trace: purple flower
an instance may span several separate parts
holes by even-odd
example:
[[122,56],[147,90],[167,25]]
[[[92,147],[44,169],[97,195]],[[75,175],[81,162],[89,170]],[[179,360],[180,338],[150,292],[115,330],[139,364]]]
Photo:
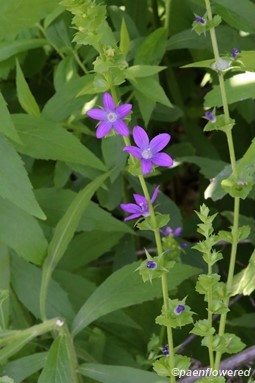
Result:
[[206,111],[205,114],[205,118],[212,122],[213,123],[217,122],[216,121],[216,119],[214,115],[211,111]]
[[231,60],[235,60],[236,56],[239,54],[239,50],[237,48],[233,48],[231,58]]
[[176,237],[180,236],[181,232],[182,232],[182,228],[181,227],[177,227],[177,228],[173,230],[170,226],[168,226],[164,229],[166,230],[161,230],[162,234],[167,237],[167,236],[172,235],[174,236],[172,237]]
[[147,260],[146,266],[147,268],[152,269],[156,269],[157,267],[157,263],[151,260],[149,260],[148,262]]
[[195,19],[195,21],[203,25],[207,24],[206,23],[206,20],[199,16],[196,16]]
[[135,126],[133,130],[133,137],[135,142],[137,146],[127,146],[122,150],[126,151],[135,157],[141,160],[143,174],[148,174],[152,170],[153,164],[160,166],[164,166],[168,167],[173,165],[173,160],[168,154],[159,152],[169,143],[171,136],[166,133],[160,134],[156,136],[150,141],[148,136],[145,130],[139,126]]
[[87,112],[87,115],[93,119],[101,121],[98,126],[96,133],[96,138],[101,138],[107,135],[112,127],[116,131],[123,136],[128,136],[129,134],[128,126],[126,124],[122,119],[129,114],[132,108],[132,104],[125,104],[115,107],[114,101],[111,95],[107,91],[103,96],[103,103],[104,109],[92,109]]
[[169,348],[168,344],[166,345],[163,347],[162,347],[161,351],[162,349],[162,354],[166,356],[170,355],[169,354]]
[[175,308],[174,312],[176,315],[180,315],[185,309],[185,306],[183,305],[178,305],[176,309]]
[[[125,204],[121,204],[120,206],[123,211],[127,212],[132,214],[124,219],[124,221],[135,219],[139,217],[146,217],[150,215],[149,208],[146,198],[144,196],[137,194],[133,194],[136,204],[132,203]],[[151,199],[151,203],[154,203],[157,197],[159,189],[158,185],[155,189]]]

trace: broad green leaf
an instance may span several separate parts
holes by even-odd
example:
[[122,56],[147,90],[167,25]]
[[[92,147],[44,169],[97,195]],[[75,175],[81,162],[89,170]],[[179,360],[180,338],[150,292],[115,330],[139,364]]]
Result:
[[38,105],[33,95],[30,90],[25,78],[18,61],[16,61],[16,80],[17,94],[19,102],[23,109],[29,114],[36,117],[40,116],[40,110]]
[[10,143],[4,136],[0,135],[0,160],[1,164],[0,171],[0,177],[1,181],[0,186],[0,196],[10,201],[28,213],[37,217],[41,219],[45,219],[45,216],[43,212],[37,202],[32,191],[32,186],[30,182],[25,169],[21,160],[19,156]]
[[4,244],[0,243],[0,314],[1,312],[0,319],[0,323],[1,329],[5,329],[8,328],[9,318],[9,305],[10,283],[10,258],[9,254],[8,249]]
[[126,69],[125,74],[127,78],[132,80],[134,78],[141,78],[151,76],[158,73],[163,70],[167,68],[163,66],[147,65],[134,65],[136,66],[132,66]]
[[[11,260],[11,280],[14,290],[20,301],[37,319],[40,319],[40,309],[39,305],[40,289],[40,285],[42,277],[42,270],[39,268],[31,264],[26,262],[17,256],[13,256]],[[64,318],[69,322],[74,318],[74,312],[72,306],[65,291],[60,287],[58,283],[51,279],[49,286],[49,292],[46,304],[46,311],[49,318],[60,317]]]
[[43,370],[39,378],[38,383],[78,383],[78,379],[77,374],[71,360],[74,356],[70,354],[70,348],[67,337],[64,335],[59,335],[52,344],[47,356],[46,362]]
[[[112,232],[128,233],[133,234],[133,230],[125,223],[111,215],[111,213],[103,209],[96,203],[90,201],[81,219],[77,228],[77,231],[99,231],[111,233]],[[40,204],[46,212],[47,218],[46,224],[55,227],[58,222],[63,216],[69,206],[76,196],[76,193],[70,190],[64,189],[47,188],[35,190],[35,194]]]
[[[82,266],[84,266],[111,250],[120,240],[124,233],[109,232],[101,231],[96,230],[96,231],[82,233],[77,235],[71,242],[61,263],[61,267],[71,271],[78,269]],[[100,238],[100,241],[97,239]]]
[[147,127],[154,109],[155,109],[156,103],[157,102],[153,101],[147,97],[136,89],[135,88],[134,93],[135,97],[138,103],[142,118],[143,118],[145,126]]
[[140,382],[153,383],[167,383],[168,379],[160,377],[153,372],[150,372],[130,367],[122,366],[117,366],[97,364],[87,363],[79,366],[79,371],[82,375],[92,379],[98,382],[105,383],[136,383]]
[[[22,52],[27,52],[28,50],[37,48],[42,47],[47,44],[47,40],[43,39],[30,39],[28,40],[21,40],[9,41],[1,42],[0,45],[0,62],[9,59],[9,58],[18,54]],[[5,0],[0,3],[0,11],[2,6],[4,1],[8,2]],[[0,37],[1,35],[1,30],[2,26],[1,21],[0,23]],[[0,20],[3,16],[1,12],[0,14]],[[11,24],[13,23],[8,23]]]
[[[225,80],[225,85],[227,96],[228,103],[231,104],[243,100],[251,98],[254,99],[255,97],[255,73],[251,72],[246,72],[234,76],[229,79]],[[218,107],[222,106],[222,100],[219,86],[217,84],[205,97],[205,107]]]
[[178,162],[186,162],[195,164],[200,167],[200,172],[208,179],[210,179],[216,176],[227,164],[224,162],[220,160],[216,160],[208,158],[195,156],[188,156],[186,157],[177,157],[176,160]]
[[84,211],[88,205],[90,200],[96,191],[105,181],[109,176],[111,172],[108,172],[100,176],[90,183],[82,190],[78,193],[67,210],[65,214],[56,227],[53,237],[49,245],[48,254],[43,266],[43,270],[40,301],[41,307],[41,313],[44,318],[45,314],[45,308],[47,295],[47,291],[51,275],[57,264],[63,256],[75,232]]
[[18,359],[9,362],[4,366],[0,366],[0,374],[9,376],[13,379],[15,383],[21,383],[27,378],[31,375],[40,370],[44,365],[46,360],[47,354],[46,352],[42,352],[35,354],[31,355]]
[[6,35],[10,35],[19,33],[26,28],[33,27],[39,20],[43,18],[57,6],[59,2],[58,0],[36,0],[36,2],[33,0],[23,0],[21,7],[19,0],[2,0],[0,4],[0,38],[6,37]]
[[94,85],[95,74],[88,74],[85,76],[75,78],[66,83],[64,86],[57,90],[53,97],[48,100],[43,109],[42,114],[47,118],[54,121],[62,121],[68,118],[73,114],[77,114],[82,115],[82,110],[86,102],[90,101],[91,97],[88,95],[95,94]]
[[251,144],[240,160],[238,161],[237,168],[237,172],[240,178],[243,177],[245,177],[245,173],[252,171],[254,174],[255,160],[255,139],[253,139]]
[[0,233],[0,241],[8,246],[16,252],[20,256],[28,261],[38,265],[41,265],[46,253],[48,245],[41,228],[36,219],[21,209],[17,207],[8,201],[0,197],[0,224],[1,228]]
[[36,117],[23,114],[15,114],[13,117],[14,124],[22,140],[23,145],[16,145],[18,151],[37,159],[53,160],[57,160],[65,162],[71,162],[80,164],[105,171],[105,167],[103,164],[91,151],[81,144],[75,136],[71,133],[62,128],[56,123],[48,120],[43,117]]
[[0,349],[0,360],[1,364],[5,363],[7,360],[18,352],[28,343],[36,336],[31,333],[23,333],[25,334],[18,337],[20,338],[13,340],[7,345]]
[[231,165],[226,165],[222,171],[215,177],[214,177],[209,185],[206,189],[204,195],[205,199],[210,198],[214,201],[221,199],[226,195],[226,191],[223,188],[221,184],[222,181],[231,175],[232,171],[232,169]]
[[255,4],[248,0],[234,0],[236,1],[228,0],[214,0],[214,3],[216,11],[222,18],[225,21],[230,25],[236,29],[244,31],[255,34],[254,16],[255,12]]
[[233,280],[232,289],[232,296],[239,294],[247,295],[251,295],[255,288],[255,250],[251,255],[248,266],[240,272],[235,275]]
[[9,112],[7,108],[6,103],[3,97],[1,91],[0,93],[0,117],[1,115],[0,124],[0,132],[13,141],[21,144],[22,143],[13,123]]
[[130,81],[134,88],[151,101],[160,103],[166,106],[171,107],[172,105],[165,93],[164,90],[155,77],[145,77],[143,78],[137,78],[130,80]]
[[125,56],[129,50],[130,44],[130,39],[128,30],[126,25],[125,18],[123,18],[121,23],[120,36],[120,42],[119,46],[121,51]]
[[[119,309],[129,306],[141,303],[145,301],[151,300],[162,295],[161,282],[157,279],[154,284],[143,283],[141,278],[136,270],[140,263],[138,262],[126,266],[115,272],[102,283],[95,291],[85,303],[76,316],[73,323],[73,332],[76,334],[93,322],[102,316]],[[169,290],[174,289],[184,280],[197,273],[199,270],[190,266],[177,264],[168,274]]]
[[162,27],[157,29],[148,35],[143,41],[137,50],[134,63],[135,65],[140,64],[158,65],[160,62],[166,50],[166,46],[167,32],[165,28]]

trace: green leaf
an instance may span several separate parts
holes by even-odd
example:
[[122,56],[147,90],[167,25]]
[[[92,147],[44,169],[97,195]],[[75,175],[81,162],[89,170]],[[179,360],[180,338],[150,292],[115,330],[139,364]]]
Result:
[[41,303],[41,312],[43,317],[44,315],[48,287],[51,275],[56,266],[63,256],[76,230],[82,215],[88,205],[90,200],[96,191],[104,182],[109,176],[111,172],[108,172],[100,176],[87,185],[85,188],[78,193],[67,210],[65,214],[56,227],[53,237],[49,245],[48,254],[43,266],[43,271],[41,289],[41,295],[40,299]]
[[135,88],[134,93],[135,97],[138,103],[141,115],[144,121],[145,126],[147,126],[151,118],[151,116],[156,105],[156,102],[151,100],[142,93],[136,89]]
[[0,188],[0,194],[2,197],[7,199],[28,213],[37,217],[41,219],[45,219],[45,216],[43,212],[37,202],[32,191],[32,186],[30,182],[22,162],[19,156],[11,145],[8,141],[4,136],[0,135],[0,163],[1,161],[0,176],[1,181]]
[[[133,272],[139,267],[139,263],[135,263],[124,267],[114,273],[100,285],[85,303],[76,316],[73,323],[73,332],[76,334],[91,323],[102,316],[118,309],[137,304],[162,296],[161,283],[158,279],[152,285],[143,283],[138,273]],[[182,281],[197,273],[198,270],[190,266],[177,264],[168,274],[169,286],[173,289],[177,287]]]
[[102,170],[106,170],[103,164],[91,151],[81,144],[75,136],[71,133],[62,128],[56,123],[48,120],[43,117],[36,117],[23,114],[12,115],[14,123],[24,145],[16,145],[18,151],[37,159],[54,160],[76,163]]
[[[251,72],[247,72],[236,75],[225,81],[225,86],[227,95],[228,103],[230,104],[243,100],[245,100],[250,98],[255,99],[255,73]],[[218,107],[222,106],[222,100],[219,86],[217,84],[205,97],[205,107]]]
[[82,375],[102,383],[132,383],[136,382],[157,383],[165,383],[169,380],[163,378],[159,378],[155,373],[141,370],[129,367],[119,366],[106,365],[98,364],[87,363],[79,366],[79,371]]
[[10,258],[8,249],[5,245],[1,243],[0,246],[0,311],[1,315],[0,322],[0,330],[5,329],[8,327],[9,319],[10,305],[9,307],[10,284]]
[[134,63],[135,65],[140,64],[158,65],[160,62],[165,52],[166,48],[167,30],[163,27],[161,27],[149,34],[143,41],[137,50]]
[[134,88],[150,100],[154,102],[157,102],[169,107],[173,106],[172,105],[165,93],[164,90],[159,83],[154,77],[144,77],[142,78],[138,78],[130,80],[130,81]]
[[158,73],[163,70],[167,68],[163,66],[145,65],[136,65],[128,68],[125,71],[126,78],[131,79],[131,80],[134,78],[141,78],[151,76]]
[[[17,296],[26,308],[38,319],[40,319],[40,309],[39,305],[40,289],[40,285],[42,278],[42,270],[34,265],[31,264],[16,256],[13,256],[11,260],[11,282]],[[74,318],[74,311],[66,293],[53,278],[49,285],[49,292],[46,307],[46,311],[49,318],[60,317],[64,318],[69,322]]]
[[54,121],[62,121],[68,118],[73,114],[77,114],[82,115],[82,110],[86,102],[90,101],[91,97],[89,95],[96,93],[94,87],[95,74],[86,74],[88,75],[77,78],[75,78],[69,81],[59,89],[57,89],[56,93],[48,100],[43,109],[42,114],[47,118]]
[[223,20],[236,29],[244,31],[255,34],[254,18],[255,10],[255,4],[248,0],[235,0],[234,2],[231,0],[214,0],[215,8],[217,13],[221,16]]
[[0,38],[4,38],[8,35],[16,34],[20,32],[26,28],[32,27],[41,19],[45,17],[49,13],[58,5],[59,1],[57,0],[37,0],[36,2],[33,0],[23,0],[22,7],[19,6],[20,4],[18,0],[3,0],[0,4]]
[[40,110],[38,105],[33,95],[30,90],[22,71],[18,61],[16,61],[16,80],[17,94],[19,102],[23,109],[29,114],[36,117],[40,116]]
[[239,294],[247,295],[251,295],[255,288],[255,250],[251,255],[248,266],[240,272],[235,275],[233,280],[232,291],[232,296]]
[[125,56],[129,50],[130,44],[130,39],[128,30],[126,24],[124,16],[122,19],[120,33],[120,45],[119,43],[120,50]]
[[46,253],[47,247],[48,245],[41,228],[35,218],[9,202],[7,200],[0,198],[0,223],[1,227],[0,236],[0,241],[8,246],[16,252],[20,256],[30,262],[41,265]]
[[[120,233],[110,232],[112,233],[101,231],[95,230],[97,231],[87,232],[79,234],[73,239],[68,247],[67,251],[63,260],[61,263],[61,268],[64,268],[70,271],[78,269],[82,266],[86,265],[92,261],[98,258],[112,249],[112,247],[116,245],[124,234],[125,233]],[[81,253],[81,249],[88,249],[85,251]],[[100,241],[97,239],[100,238]]]
[[227,165],[226,163],[222,161],[204,157],[192,156],[188,156],[184,157],[176,157],[176,161],[181,163],[186,162],[196,164],[200,169],[201,174],[203,174],[207,179],[211,179],[212,178],[216,175]]
[[70,347],[68,344],[67,336],[63,335],[59,335],[52,344],[46,360],[45,366],[39,378],[38,383],[78,383],[77,375],[75,371],[75,367],[71,363]]
[[0,94],[0,113],[1,117],[0,122],[0,132],[13,141],[18,143],[20,144],[22,143],[13,123],[9,112],[7,108],[6,103],[3,97],[1,91]]
[[[0,62],[8,59],[22,52],[26,52],[31,49],[35,49],[41,47],[42,47],[47,44],[47,40],[43,39],[30,39],[26,40],[21,40],[9,41],[1,42],[0,45]],[[1,37],[1,32],[2,24],[0,24],[0,35]],[[0,21],[2,17],[3,16],[1,12],[0,14]],[[1,2],[0,9],[1,11],[1,6],[2,6],[4,2]],[[4,37],[6,37],[6,30],[5,33]],[[7,1],[5,1],[6,3],[7,5]],[[8,23],[11,24],[13,23]]]
[[46,352],[42,352],[31,355],[25,357],[8,362],[5,366],[0,367],[0,374],[9,376],[13,379],[15,383],[21,383],[27,378],[31,375],[40,370],[44,365],[46,360],[47,354]]
[[204,194],[205,198],[205,199],[210,198],[214,201],[221,199],[226,195],[226,191],[223,189],[222,185],[222,181],[228,177],[232,173],[232,169],[231,165],[227,165],[216,177],[214,177],[209,185],[206,189]]

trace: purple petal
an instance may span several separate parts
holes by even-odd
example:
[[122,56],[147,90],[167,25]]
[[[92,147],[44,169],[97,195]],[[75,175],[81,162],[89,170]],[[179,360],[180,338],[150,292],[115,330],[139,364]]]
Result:
[[135,126],[133,129],[133,137],[135,142],[137,146],[143,149],[144,148],[149,145],[149,138],[145,130],[139,126]]
[[167,226],[165,230],[165,236],[167,236],[173,233],[173,231],[171,227],[169,226]]
[[115,108],[115,106],[114,101],[111,95],[109,94],[111,93],[106,92],[105,94],[104,92],[103,99],[103,103],[104,107],[107,111],[111,110],[112,112]]
[[123,151],[125,151],[137,158],[140,158],[138,159],[142,158],[141,151],[140,149],[134,146],[127,146],[123,148]]
[[169,134],[165,133],[155,136],[151,141],[149,146],[155,154],[156,153],[162,150],[169,142],[171,137]]
[[152,164],[151,160],[148,160],[142,159],[142,173],[145,175],[151,172],[152,168]]
[[169,167],[173,165],[173,160],[168,154],[164,153],[158,153],[154,155],[152,159],[151,159],[153,163],[159,166],[164,166]]
[[159,190],[160,186],[157,186],[154,191],[151,199],[151,203],[154,203],[158,195]]
[[182,228],[180,227],[178,227],[174,230],[173,235],[175,237],[181,236],[180,235],[182,231]]
[[129,134],[129,130],[125,122],[124,122],[120,119],[113,123],[114,130],[115,129],[120,135],[124,136],[128,136]]
[[140,213],[140,209],[138,205],[131,203],[127,203],[129,204],[121,204],[120,206],[123,211],[130,213]]
[[133,214],[125,218],[124,221],[126,221],[138,218],[143,215],[140,214],[142,213],[138,214]]
[[100,109],[92,109],[88,111],[87,110],[87,115],[91,118],[97,120],[101,120],[101,121],[105,119],[106,115],[106,112],[104,110]]
[[119,118],[122,118],[129,114],[132,108],[132,104],[124,104],[120,106],[115,109],[115,111]]
[[112,126],[112,124],[111,123],[107,121],[104,121],[100,123],[97,129],[96,133],[96,137],[100,139],[101,138],[107,135],[110,130]]
[[133,196],[135,200],[137,205],[142,204],[147,205],[147,202],[145,197],[141,195],[137,194],[133,194]]

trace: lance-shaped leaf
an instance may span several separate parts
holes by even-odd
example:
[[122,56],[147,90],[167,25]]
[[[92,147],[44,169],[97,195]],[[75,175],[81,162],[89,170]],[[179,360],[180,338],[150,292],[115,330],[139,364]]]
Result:
[[17,94],[19,102],[23,109],[29,114],[35,116],[40,116],[40,110],[38,105],[33,95],[30,90],[18,61],[16,61],[16,80]]
[[0,124],[0,132],[13,141],[21,144],[22,143],[20,138],[16,130],[12,120],[9,112],[7,108],[6,103],[1,93],[0,94],[0,117],[1,115]]
[[51,275],[56,266],[64,254],[73,236],[81,218],[93,195],[96,191],[104,182],[110,174],[110,171],[100,176],[90,183],[81,191],[77,195],[56,227],[54,235],[49,245],[48,251],[48,255],[43,266],[43,271],[41,288],[40,303],[42,317],[45,318],[45,307],[48,287]]

